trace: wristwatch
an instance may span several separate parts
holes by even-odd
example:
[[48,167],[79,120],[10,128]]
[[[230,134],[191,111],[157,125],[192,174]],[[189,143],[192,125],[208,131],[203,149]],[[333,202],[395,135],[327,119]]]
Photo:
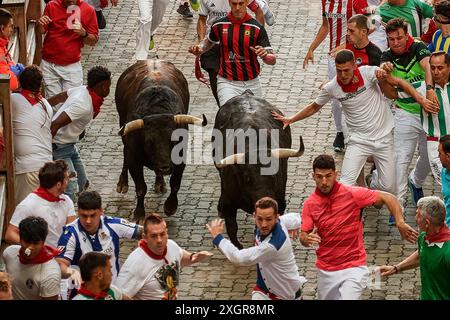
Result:
[[435,89],[433,85],[427,84],[426,86],[426,90],[434,90]]

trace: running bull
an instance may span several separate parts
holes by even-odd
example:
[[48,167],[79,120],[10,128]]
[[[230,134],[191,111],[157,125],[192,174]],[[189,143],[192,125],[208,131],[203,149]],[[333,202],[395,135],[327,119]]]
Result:
[[257,200],[265,196],[269,196],[275,199],[279,205],[279,213],[283,214],[286,207],[285,195],[287,176],[287,161],[289,157],[300,157],[304,151],[304,145],[301,136],[299,150],[291,149],[291,137],[290,126],[283,130],[283,124],[271,115],[272,111],[281,112],[277,108],[261,98],[256,97],[247,91],[241,95],[231,99],[220,108],[216,116],[212,140],[213,144],[213,158],[221,179],[221,193],[218,205],[219,216],[225,219],[226,229],[232,243],[241,249],[242,247],[237,238],[238,225],[236,220],[237,210],[241,209],[250,214],[254,212],[254,205]]
[[202,119],[188,115],[189,101],[189,95],[188,84],[183,74],[171,63],[160,60],[147,60],[137,62],[124,71],[118,81],[115,94],[116,107],[119,114],[120,130],[124,147],[124,157],[123,168],[117,186],[117,192],[125,194],[128,190],[128,170],[131,175],[136,187],[137,202],[134,214],[134,219],[139,219],[145,216],[144,207],[144,200],[147,190],[143,170],[144,166],[154,171],[156,176],[154,188],[155,193],[163,193],[167,191],[163,175],[170,175],[170,194],[164,204],[164,211],[167,216],[176,213],[178,205],[177,194],[180,186],[185,165],[186,155],[183,148],[175,156],[182,160],[173,161],[172,150],[179,143],[184,143],[187,147],[187,143],[180,134],[176,140],[172,142],[172,133],[177,129],[184,128],[187,135],[188,124],[205,126],[207,122],[204,114]]

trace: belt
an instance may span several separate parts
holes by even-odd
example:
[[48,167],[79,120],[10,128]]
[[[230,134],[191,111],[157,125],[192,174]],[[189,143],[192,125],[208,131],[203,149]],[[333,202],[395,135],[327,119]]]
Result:
[[[265,290],[264,290],[257,285],[255,285],[253,289],[254,291],[258,291],[263,293],[267,295],[271,300],[283,300],[274,294]],[[302,293],[301,287],[295,294],[295,295],[294,299],[296,300],[301,297]],[[303,300],[302,298],[301,300]]]
[[440,138],[430,136],[427,136],[427,141],[437,141],[438,143],[439,139]]
[[271,300],[283,300],[272,293],[268,291],[264,290],[257,285],[255,285],[253,289],[254,291],[258,291],[263,293],[268,296]]

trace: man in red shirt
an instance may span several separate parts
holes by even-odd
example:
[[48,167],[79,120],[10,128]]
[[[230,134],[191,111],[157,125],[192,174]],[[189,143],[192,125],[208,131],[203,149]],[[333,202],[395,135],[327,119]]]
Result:
[[267,32],[261,24],[250,16],[247,12],[248,0],[229,0],[231,10],[227,16],[214,22],[207,37],[198,44],[189,48],[189,52],[198,56],[212,48],[214,44],[218,44],[220,55],[220,65],[217,80],[217,93],[220,106],[224,105],[228,100],[243,93],[249,89],[257,96],[262,96],[262,91],[259,79],[260,65],[258,61],[259,56],[265,64],[274,65],[276,62],[276,58],[271,47]]
[[396,197],[386,192],[344,185],[338,182],[334,158],[328,155],[319,155],[313,161],[313,177],[317,187],[315,191],[304,203],[301,220],[302,222],[300,240],[303,246],[319,245],[316,251],[317,257],[316,266],[318,270],[317,276],[318,298],[322,300],[336,300],[359,299],[367,283],[368,273],[363,237],[362,209],[372,205],[380,206],[385,204],[394,217],[402,238],[412,242],[417,241],[418,233],[404,222],[402,208]]
[[45,34],[45,37],[42,50],[42,60],[41,67],[43,71],[46,91],[46,96],[51,97],[59,93],[83,84],[83,73],[80,60],[81,56],[81,50],[85,44],[93,46],[98,42],[98,28],[95,10],[88,4],[80,0],[52,0],[46,5],[43,16],[37,21],[41,32]]
[[4,9],[0,9],[0,74],[8,74],[10,77],[10,87],[11,91],[17,90],[19,86],[18,77],[23,70],[24,70],[24,66],[20,63],[16,64],[9,53],[7,46],[9,42],[10,37],[13,32],[14,28],[13,20],[12,16],[10,12]]

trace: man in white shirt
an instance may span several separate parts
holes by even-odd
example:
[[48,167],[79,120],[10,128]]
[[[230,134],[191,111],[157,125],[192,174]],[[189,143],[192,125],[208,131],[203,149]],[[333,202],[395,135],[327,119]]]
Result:
[[50,128],[53,115],[53,111],[47,100],[40,95],[43,77],[42,70],[37,66],[33,65],[25,68],[19,77],[21,87],[21,91],[11,94],[12,117],[14,141],[15,183],[15,195],[16,205],[20,203],[24,198],[39,186],[38,171],[45,163],[52,160],[52,147],[51,143],[52,139]]
[[111,255],[111,259],[113,278],[115,280],[120,268],[119,261],[120,239],[140,239],[141,235],[141,229],[135,223],[131,223],[124,219],[106,216],[103,210],[101,196],[95,191],[85,191],[80,194],[78,200],[78,218],[63,228],[63,232],[58,242],[58,248],[61,252],[56,259],[60,265],[63,279],[71,278],[75,287],[80,285],[79,273],[75,271],[78,267],[79,260],[85,253],[94,251]]
[[57,249],[45,245],[45,242],[48,230],[48,224],[43,218],[30,216],[20,222],[19,226],[20,240],[20,245],[9,246],[3,253],[3,257],[6,265],[6,269],[12,280],[12,292],[15,300],[58,300],[60,291],[61,271],[58,264],[54,258],[57,253]]
[[91,121],[99,114],[104,98],[108,96],[110,92],[111,80],[111,74],[109,70],[100,66],[96,66],[89,70],[87,78],[88,82],[88,86],[82,86],[70,89],[49,99],[49,102],[53,105],[64,102],[54,116],[51,126],[51,131],[53,138],[53,159],[64,159],[68,164],[70,172],[76,172],[77,177],[76,181],[70,179],[66,192],[73,200],[78,186],[78,191],[81,192],[87,188],[89,184],[85,169],[76,144],[79,140],[79,136],[83,133]]
[[256,264],[257,268],[257,279],[252,294],[252,300],[292,300],[301,298],[301,288],[306,279],[299,275],[288,230],[298,230],[300,227],[300,215],[297,213],[292,213],[286,214],[280,217],[278,213],[278,205],[276,201],[269,197],[264,197],[256,202],[255,207],[254,217],[257,230],[255,240],[256,245],[250,248],[240,250],[236,247],[227,239],[222,236],[224,229],[224,223],[222,219],[216,219],[206,226],[212,236],[214,245],[234,264],[242,266],[248,266]]
[[181,268],[200,261],[212,255],[212,253],[205,251],[194,253],[189,252],[181,248],[172,240],[168,239],[168,232],[166,223],[163,218],[156,214],[151,214],[144,219],[144,228],[143,239],[139,242],[139,246],[130,254],[121,269],[117,278],[113,283],[118,287],[122,289],[123,293],[135,300],[173,300],[177,299],[177,289]]
[[[341,103],[350,135],[347,148],[342,165],[340,182],[349,185],[354,185],[368,157],[372,155],[379,175],[373,177],[370,187],[396,194],[395,167],[395,157],[393,141],[393,132],[394,122],[388,101],[383,94],[391,94],[393,87],[389,82],[385,80],[386,72],[375,66],[356,67],[354,54],[349,50],[338,51],[335,60],[337,76],[326,84],[314,102],[308,105],[289,119],[273,112],[274,117],[283,122],[285,127],[292,123],[306,118],[316,113],[332,98],[336,99]],[[408,92],[422,105],[426,105],[431,102],[422,97],[410,86],[405,85],[405,82],[401,82],[402,89]]]
[[48,234],[46,238],[46,244],[57,248],[59,238],[62,233],[64,225],[73,221],[76,216],[73,202],[68,196],[63,194],[68,182],[68,167],[64,160],[59,160],[52,162],[47,162],[39,171],[39,187],[31,193],[16,207],[6,232],[5,239],[10,244],[20,244],[19,231],[19,223],[25,218],[32,216],[42,217],[49,225]]

